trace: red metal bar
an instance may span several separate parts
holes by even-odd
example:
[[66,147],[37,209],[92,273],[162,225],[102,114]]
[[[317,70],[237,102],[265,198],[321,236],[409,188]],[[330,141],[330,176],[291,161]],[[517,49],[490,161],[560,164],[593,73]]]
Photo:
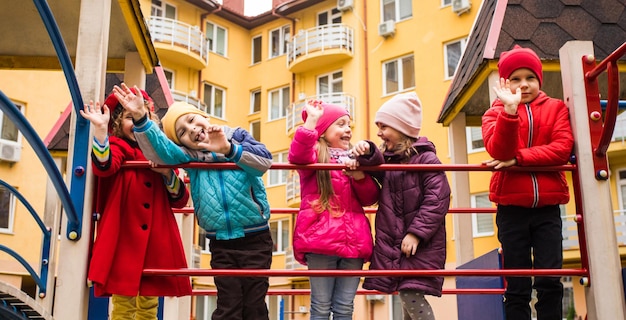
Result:
[[345,277],[363,276],[372,277],[386,277],[390,276],[399,277],[434,276],[490,276],[495,277],[508,276],[589,276],[588,269],[492,269],[488,270],[474,269],[438,270],[306,270],[302,269],[290,270],[268,269],[144,269],[143,274],[151,276],[224,276],[247,277],[260,277],[265,276],[274,277],[278,276],[287,277],[301,277],[322,276]]
[[[487,288],[483,289],[477,288],[470,288],[468,289],[443,289],[441,294],[504,294],[505,289],[497,289]],[[310,295],[310,289],[269,289],[267,293],[268,296],[277,295]],[[193,296],[217,296],[217,289],[195,289],[191,292]],[[357,290],[356,295],[390,295],[387,293],[370,290]],[[396,292],[391,294],[397,294]]]
[[[376,166],[360,166],[358,170],[369,171],[384,171],[391,170],[414,171],[495,171],[492,167],[480,164],[456,164],[442,165],[420,164],[383,164]],[[273,163],[270,169],[281,170],[339,170],[346,169],[345,165],[341,164],[327,163],[319,163],[304,165],[299,165],[287,163]],[[158,167],[202,168],[211,169],[240,169],[235,163],[207,163],[194,162],[178,165],[163,165]],[[563,165],[561,166],[521,167],[517,166],[510,167],[498,170],[507,171],[572,171],[576,169],[575,165]],[[148,166],[148,161],[126,161],[123,166],[125,168],[144,168]]]
[[609,62],[615,63],[619,59],[626,53],[626,41],[622,45],[608,56],[593,69],[589,71],[585,74],[585,78],[595,78],[606,69]]
[[[487,213],[493,214],[496,213],[496,208],[457,208],[453,209],[449,209],[448,213],[456,214]],[[270,208],[271,213],[276,214],[296,214],[299,212],[299,208]],[[195,213],[193,207],[186,207],[184,208],[171,208],[176,213],[180,213],[191,214]],[[365,214],[372,214],[376,213],[377,209],[375,208],[364,208]]]
[[616,121],[619,98],[619,89],[620,85],[619,80],[619,73],[617,65],[614,61],[607,64],[608,82],[608,97],[602,132],[599,142],[594,151],[597,156],[605,156],[613,134]]

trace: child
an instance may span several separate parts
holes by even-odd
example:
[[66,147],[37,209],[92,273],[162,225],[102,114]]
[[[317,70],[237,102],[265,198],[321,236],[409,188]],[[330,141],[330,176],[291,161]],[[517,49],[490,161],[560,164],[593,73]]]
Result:
[[[446,240],[445,217],[448,212],[451,192],[445,172],[441,171],[385,171],[382,180],[382,189],[375,221],[375,245],[369,270],[431,270],[444,269],[446,254]],[[415,93],[406,93],[397,95],[382,105],[375,116],[375,122],[379,129],[377,134],[383,141],[380,150],[371,147],[371,144],[358,143],[353,152],[360,155],[383,153],[386,164],[442,164],[437,156],[434,144],[425,137],[419,137],[422,117],[421,103]],[[366,277],[363,288],[390,293],[399,291],[405,320],[430,320],[435,319],[434,315],[425,295],[441,296],[443,281],[441,276],[429,277]]]
[[[132,117],[118,102],[112,93],[101,108],[99,102],[87,104],[79,113],[91,122],[95,131],[91,154],[93,171],[97,179],[96,211],[102,215],[97,224],[97,232],[87,278],[94,283],[95,296],[112,296],[112,320],[128,319],[157,320],[158,296],[182,296],[191,294],[189,277],[167,277],[141,276],[144,268],[187,268],[184,251],[177,223],[170,207],[182,208],[188,203],[189,195],[183,181],[177,175],[175,170],[165,168],[121,169],[122,162],[134,160],[146,160],[135,139],[132,129]],[[147,110],[154,105],[145,91],[140,91],[147,103],[142,109],[151,116],[155,115]]]
[[[186,168],[190,179],[191,194],[198,223],[206,232],[211,253],[211,268],[216,269],[270,269],[273,245],[269,227],[270,210],[264,185],[261,176],[271,167],[271,155],[264,145],[258,142],[244,129],[209,124],[209,115],[187,103],[177,102],[171,105],[162,120],[163,133],[155,123],[147,119],[141,96],[133,93],[126,85],[114,88],[116,96],[133,117],[137,139],[146,156],[157,163],[174,164],[193,162],[235,162],[241,169],[216,170],[203,168]],[[217,288],[217,307],[212,316],[213,320],[269,319],[265,298],[269,285],[268,277],[222,277],[214,277]]]
[[[567,106],[561,101],[548,96],[540,90],[542,83],[542,63],[534,51],[516,46],[511,51],[501,53],[498,67],[501,82],[493,89],[498,97],[482,117],[482,131],[486,150],[493,159],[483,163],[497,169],[513,166],[553,166],[566,164],[572,151],[573,141]],[[562,224],[559,205],[567,203],[569,199],[568,186],[563,172],[496,171],[492,175],[490,186],[490,200],[497,204],[496,222],[498,229],[498,238],[502,246],[504,269],[557,269],[562,267]],[[563,288],[559,277],[534,277],[534,285],[530,277],[508,277],[504,305],[507,320],[531,319],[530,303],[532,288],[537,290],[538,302],[534,305],[539,319],[562,319],[562,306]]]
[[[339,270],[360,270],[364,262],[369,260],[373,246],[369,222],[362,207],[374,204],[378,200],[379,189],[377,183],[367,174],[361,171],[341,170],[298,170],[301,187],[301,203],[295,226],[293,238],[294,255],[296,260],[310,269]],[[302,116],[305,124],[296,129],[289,151],[288,159],[291,163],[300,164],[327,163],[342,163],[354,170],[354,159],[350,158],[351,121],[348,111],[342,106],[323,103],[319,101],[309,101],[305,106]],[[329,277],[310,277],[311,297],[310,320],[322,319],[328,320],[332,313],[334,320],[352,319],[354,298],[360,281],[359,277]]]

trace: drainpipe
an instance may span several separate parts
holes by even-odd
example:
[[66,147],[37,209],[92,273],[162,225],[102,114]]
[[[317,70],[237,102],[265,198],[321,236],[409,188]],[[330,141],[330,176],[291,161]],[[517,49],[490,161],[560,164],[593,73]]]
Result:
[[[279,18],[283,18],[291,21],[292,22],[291,31],[292,39],[295,34],[296,23],[296,19],[285,16],[278,13],[276,11],[280,6],[276,7],[273,7],[271,12],[272,16],[275,16]],[[295,87],[296,77],[295,73],[292,72],[291,89],[292,87],[291,94],[291,101],[295,103]],[[282,4],[285,4],[289,2],[286,2]]]
[[372,139],[370,136],[370,126],[371,128],[370,119],[370,101],[369,78],[369,59],[368,40],[367,17],[367,1],[362,1],[363,5],[363,23],[365,26],[363,40],[364,38],[364,53],[365,93],[365,109],[366,119],[365,126],[366,130],[365,135],[367,139]]

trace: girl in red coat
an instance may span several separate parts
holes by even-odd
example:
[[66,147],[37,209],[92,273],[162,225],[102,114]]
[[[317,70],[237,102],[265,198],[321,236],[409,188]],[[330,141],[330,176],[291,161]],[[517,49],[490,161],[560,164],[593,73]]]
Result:
[[[183,296],[192,293],[188,277],[168,277],[142,276],[142,270],[149,268],[188,268],[177,224],[171,207],[181,208],[187,204],[189,195],[183,181],[179,178],[176,171],[168,168],[122,169],[121,165],[128,160],[146,160],[134,138],[132,117],[118,102],[112,93],[101,108],[98,102],[87,105],[80,112],[82,116],[90,121],[94,130],[94,138],[92,146],[92,168],[97,180],[96,210],[100,215],[88,275],[89,280],[93,282],[96,296],[112,296],[112,320],[157,320],[158,296]],[[142,91],[148,110],[152,109],[153,102],[146,92]]]
[[[530,49],[516,46],[512,50],[501,53],[498,65],[500,81],[494,89],[498,98],[482,117],[483,140],[487,151],[493,159],[484,163],[497,169],[513,166],[553,166],[567,164],[574,144],[567,107],[561,100],[550,97],[540,90],[542,83],[542,64],[535,52]],[[562,224],[559,205],[567,203],[569,199],[568,186],[563,172],[494,171],[490,182],[490,200],[497,204],[496,222],[498,229],[498,238],[502,246],[504,269],[557,269],[562,267]],[[547,320],[562,320],[562,306],[563,288],[559,277],[535,277],[534,281],[529,277],[508,277],[504,305],[507,320],[531,320],[530,304],[532,289],[536,288],[538,301],[535,305],[538,319]]]

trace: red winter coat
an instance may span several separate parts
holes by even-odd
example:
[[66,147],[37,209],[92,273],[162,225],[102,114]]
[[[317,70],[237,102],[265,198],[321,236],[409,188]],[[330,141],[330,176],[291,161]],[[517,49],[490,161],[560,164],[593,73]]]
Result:
[[162,175],[149,169],[121,169],[121,165],[124,161],[135,160],[146,160],[136,142],[126,140],[110,136],[110,161],[101,166],[94,157],[92,167],[97,180],[96,211],[102,215],[97,224],[96,238],[93,248],[88,277],[94,284],[96,296],[107,296],[113,294],[129,296],[175,296],[190,295],[191,289],[189,277],[172,277],[142,276],[142,270],[148,268],[188,268],[178,228],[171,207],[182,207],[186,205],[189,195],[184,185],[179,195],[170,195],[165,186]]
[[[569,160],[573,145],[573,139],[567,106],[559,99],[552,98],[540,91],[539,95],[532,102],[519,105],[517,115],[510,115],[505,112],[501,101],[496,99],[491,108],[486,111],[482,118],[482,130],[485,147],[490,156],[495,159],[504,161],[516,158],[518,166],[554,166],[566,164]],[[496,203],[504,205],[514,205],[529,208],[568,203],[569,199],[568,186],[563,172],[549,171],[526,172],[518,171],[494,171],[490,182],[490,200]]]

